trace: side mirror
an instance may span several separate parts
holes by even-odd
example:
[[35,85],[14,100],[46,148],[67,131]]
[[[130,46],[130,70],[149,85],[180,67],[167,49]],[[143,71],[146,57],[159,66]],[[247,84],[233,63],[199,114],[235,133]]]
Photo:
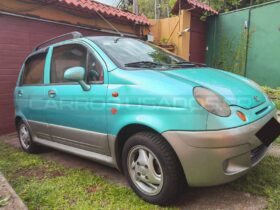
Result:
[[90,85],[86,84],[84,80],[85,74],[85,69],[82,67],[72,67],[68,69],[64,72],[64,79],[69,81],[78,82],[80,84],[84,91],[86,91],[90,90]]

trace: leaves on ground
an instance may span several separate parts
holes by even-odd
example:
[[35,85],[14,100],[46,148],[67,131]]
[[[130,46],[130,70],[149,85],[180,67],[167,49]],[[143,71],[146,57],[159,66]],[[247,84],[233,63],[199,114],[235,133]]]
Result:
[[7,197],[0,197],[0,207],[3,207],[9,204],[10,198],[10,196],[5,196]]

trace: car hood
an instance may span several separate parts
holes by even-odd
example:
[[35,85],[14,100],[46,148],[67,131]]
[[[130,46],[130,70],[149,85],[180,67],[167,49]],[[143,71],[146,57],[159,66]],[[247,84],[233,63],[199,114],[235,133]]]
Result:
[[195,83],[199,86],[202,86],[210,89],[223,96],[229,105],[234,105],[239,106],[243,108],[248,109],[255,107],[265,102],[266,98],[264,94],[247,79],[243,77],[224,71],[216,69],[208,68],[194,68],[190,69],[183,69],[164,71],[160,71],[159,73],[166,75],[181,82],[185,81],[186,82],[191,81],[189,82]]

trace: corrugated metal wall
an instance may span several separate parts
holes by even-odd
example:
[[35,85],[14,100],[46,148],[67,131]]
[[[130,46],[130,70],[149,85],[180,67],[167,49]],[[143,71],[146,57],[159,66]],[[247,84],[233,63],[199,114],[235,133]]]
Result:
[[0,134],[8,133],[15,130],[14,119],[13,92],[21,66],[25,58],[32,50],[36,45],[46,40],[58,35],[73,31],[79,31],[86,35],[104,35],[104,33],[67,26],[44,22],[4,15],[0,15],[0,26],[1,30],[0,35]]
[[256,6],[233,12],[222,14],[208,19],[208,30],[207,43],[208,47],[207,58],[207,63],[209,66],[223,69],[243,75],[263,85],[274,87],[280,86],[280,1],[275,1],[265,4]]

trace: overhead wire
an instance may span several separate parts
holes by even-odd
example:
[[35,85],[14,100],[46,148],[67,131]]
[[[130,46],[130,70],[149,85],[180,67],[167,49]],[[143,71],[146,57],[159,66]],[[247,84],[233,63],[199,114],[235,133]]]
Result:
[[113,29],[122,37],[125,35],[119,31],[112,23],[108,20],[100,13],[96,10],[95,11],[108,25]]

